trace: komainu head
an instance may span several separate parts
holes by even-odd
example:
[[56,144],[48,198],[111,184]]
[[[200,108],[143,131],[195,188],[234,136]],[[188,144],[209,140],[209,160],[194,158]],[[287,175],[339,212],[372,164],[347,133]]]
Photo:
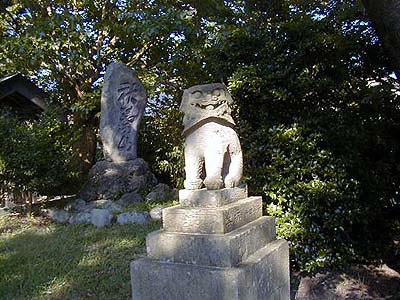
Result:
[[213,84],[197,85],[189,88],[184,91],[180,109],[184,113],[184,117],[183,121],[184,125],[184,133],[200,122],[212,118],[224,120],[234,126],[234,122],[231,116],[231,110],[229,106],[232,102],[232,99],[225,85],[220,83],[211,83]]

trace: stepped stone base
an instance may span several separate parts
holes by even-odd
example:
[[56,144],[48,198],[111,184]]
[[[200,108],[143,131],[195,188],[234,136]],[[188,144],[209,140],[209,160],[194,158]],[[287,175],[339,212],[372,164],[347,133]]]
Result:
[[179,197],[180,203],[182,207],[219,207],[248,197],[247,185],[243,184],[242,186],[231,188],[226,188],[218,190],[208,190],[205,188],[197,190],[188,190],[184,189],[179,191]]
[[160,230],[149,234],[146,241],[147,249],[147,254],[149,258],[158,259],[162,261],[170,262],[196,264],[212,266],[229,267],[238,265],[242,261],[270,242],[276,239],[275,230],[275,221],[273,217],[262,217],[227,234],[184,234],[171,232],[167,232]]
[[148,258],[144,258],[131,263],[132,300],[232,300],[289,300],[289,259],[287,242],[283,240],[274,240],[246,259],[236,267],[228,268],[165,262]]
[[237,228],[255,220],[262,216],[262,198],[252,196],[220,207],[210,208],[200,208],[176,206],[164,209],[163,212],[163,226],[166,231],[170,232],[193,233],[218,234],[227,233]]
[[239,187],[216,190],[180,190],[180,205],[163,209],[163,229],[149,234],[146,239],[147,257],[131,263],[132,300],[290,300],[289,275],[289,254],[288,245],[285,240],[276,240],[275,221],[273,217],[262,216],[262,197],[247,197],[247,187],[244,185]]

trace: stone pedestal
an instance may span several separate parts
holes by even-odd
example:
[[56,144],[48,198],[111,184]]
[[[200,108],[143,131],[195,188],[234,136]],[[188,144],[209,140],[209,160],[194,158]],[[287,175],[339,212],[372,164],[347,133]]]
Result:
[[147,257],[131,262],[132,300],[277,300],[290,300],[289,273],[289,253],[287,241],[276,239],[274,217],[262,217],[262,197],[247,197],[246,186],[240,187],[209,191],[205,189],[189,191],[185,190],[180,191],[180,205],[163,210],[164,229],[152,233],[147,236]]

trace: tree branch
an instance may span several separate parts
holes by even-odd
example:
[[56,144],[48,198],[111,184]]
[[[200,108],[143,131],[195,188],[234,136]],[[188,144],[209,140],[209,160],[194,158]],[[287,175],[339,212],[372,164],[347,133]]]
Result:
[[154,43],[150,41],[147,41],[142,47],[142,48],[137,51],[135,55],[131,58],[127,64],[128,66],[132,66],[135,65],[148,49],[152,47]]
[[397,74],[400,72],[400,0],[384,0],[380,1],[372,0],[362,0],[363,4],[375,30],[377,33],[388,55],[391,59],[391,64]]

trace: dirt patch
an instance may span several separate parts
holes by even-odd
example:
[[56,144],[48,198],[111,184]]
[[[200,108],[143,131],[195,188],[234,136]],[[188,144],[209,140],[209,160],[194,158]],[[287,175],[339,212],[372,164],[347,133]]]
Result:
[[312,276],[303,276],[296,274],[292,275],[298,279],[292,279],[293,282],[299,282],[298,286],[293,285],[292,299],[301,300],[356,300],[360,299],[369,300],[381,300],[385,299],[400,300],[400,274],[395,268],[390,267],[386,264],[378,266],[357,264],[349,267],[342,271],[326,271],[318,273]]

